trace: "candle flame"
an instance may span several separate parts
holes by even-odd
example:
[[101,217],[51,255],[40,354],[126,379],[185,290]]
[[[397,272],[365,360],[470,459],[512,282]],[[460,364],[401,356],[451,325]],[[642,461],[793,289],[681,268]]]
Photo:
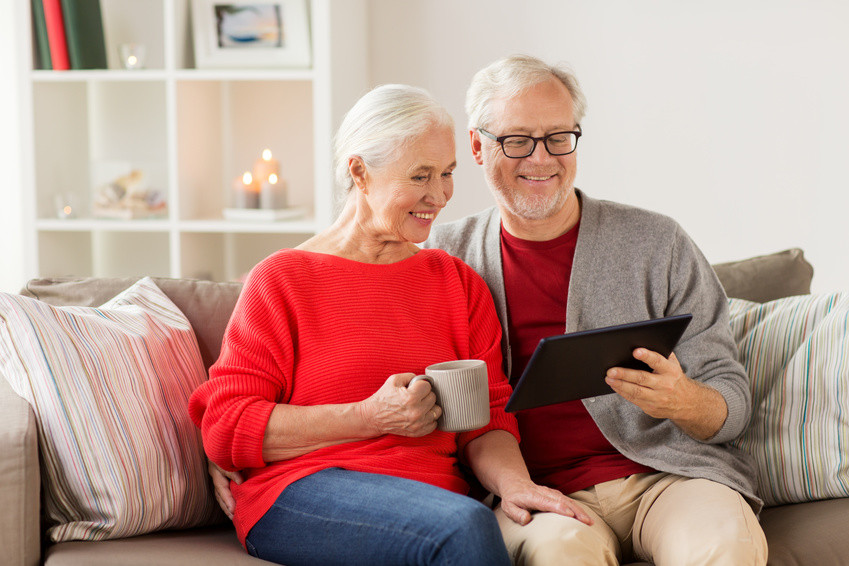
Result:
[[264,149],[262,153],[262,159],[266,161],[267,161],[271,160],[272,156],[270,149]]
[[249,185],[252,184],[253,180],[252,176],[250,172],[245,172],[242,177],[242,180],[245,185]]
[[268,176],[268,179],[269,183],[274,184],[276,184],[278,181],[278,177],[276,174],[272,173]]

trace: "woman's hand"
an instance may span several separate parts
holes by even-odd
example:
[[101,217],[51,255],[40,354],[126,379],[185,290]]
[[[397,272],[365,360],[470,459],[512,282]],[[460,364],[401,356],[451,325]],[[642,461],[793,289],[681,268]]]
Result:
[[530,481],[515,481],[503,486],[501,508],[507,517],[520,525],[524,525],[531,521],[531,511],[551,512],[574,518],[583,523],[591,525],[593,521],[577,503],[557,490],[538,485]]
[[574,518],[590,526],[593,521],[577,503],[556,490],[535,484],[531,479],[520,451],[518,443],[513,435],[503,430],[491,430],[466,444],[465,455],[467,461],[484,488],[502,498],[501,508],[507,517],[520,525],[524,525],[531,521],[533,511],[551,512]]
[[221,508],[232,521],[235,503],[230,487],[230,481],[235,481],[236,484],[240,484],[244,481],[242,475],[238,472],[229,472],[224,470],[210,460],[208,462],[208,472],[212,479],[214,487],[215,496]]
[[420,380],[410,386],[409,383],[416,375],[411,372],[391,375],[378,391],[361,403],[363,417],[375,431],[377,435],[392,434],[409,437],[420,437],[432,433],[436,428],[438,419],[442,412],[441,408],[435,404],[437,398],[426,380]]

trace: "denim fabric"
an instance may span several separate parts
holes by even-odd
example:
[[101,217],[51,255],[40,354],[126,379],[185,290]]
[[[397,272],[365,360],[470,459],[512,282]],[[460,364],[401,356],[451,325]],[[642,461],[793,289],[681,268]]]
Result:
[[246,539],[246,547],[253,556],[289,566],[312,565],[330,566],[335,564],[351,566],[401,565],[480,566],[511,565],[494,515],[490,509],[473,499],[424,483],[395,477],[356,472],[333,468],[312,474],[288,486],[271,508],[252,528]]

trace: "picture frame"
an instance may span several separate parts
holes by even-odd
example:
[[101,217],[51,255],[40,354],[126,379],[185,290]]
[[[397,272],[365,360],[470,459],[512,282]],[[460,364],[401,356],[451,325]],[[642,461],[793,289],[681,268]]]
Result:
[[311,67],[310,30],[307,0],[192,0],[192,23],[194,39],[195,65],[198,69],[285,68],[307,68]]

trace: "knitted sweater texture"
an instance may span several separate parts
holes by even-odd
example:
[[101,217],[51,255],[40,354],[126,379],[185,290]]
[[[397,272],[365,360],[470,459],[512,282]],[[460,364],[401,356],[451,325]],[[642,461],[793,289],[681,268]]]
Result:
[[[586,408],[608,441],[628,458],[656,470],[720,482],[743,494],[757,512],[763,504],[756,494],[756,472],[752,457],[729,444],[746,428],[752,409],[748,377],[737,359],[737,350],[730,328],[726,295],[708,261],[680,225],[667,216],[627,205],[595,199],[576,189],[581,205],[581,221],[569,286],[564,333],[687,313],[694,316],[675,352],[688,376],[717,390],[724,398],[729,412],[726,421],[714,437],[705,442],[692,438],[670,420],[653,418],[615,393],[583,401]],[[511,362],[506,300],[500,251],[501,217],[496,207],[455,222],[434,227],[425,247],[443,249],[457,256],[481,274],[489,286],[504,329],[502,346],[508,373]]]
[[[465,444],[491,429],[505,429],[518,437],[515,419],[502,410],[511,391],[501,368],[501,330],[491,296],[483,280],[465,264],[440,250],[424,250],[403,261],[386,265],[365,264],[329,255],[295,250],[280,250],[256,266],[250,274],[225,333],[220,357],[210,370],[210,379],[193,394],[189,406],[191,418],[200,427],[208,457],[226,470],[241,470],[247,480],[240,485],[231,484],[236,502],[234,521],[241,542],[287,485],[314,472],[331,467],[396,476],[421,481],[461,493],[469,491],[457,465]],[[299,406],[361,402],[380,388],[391,374],[409,372],[421,374],[430,363],[470,358],[486,360],[489,371],[491,411],[491,423],[478,431],[459,434],[436,431],[419,439],[389,435],[322,448],[292,459],[266,463],[262,455],[263,437],[272,409],[280,402]]]

